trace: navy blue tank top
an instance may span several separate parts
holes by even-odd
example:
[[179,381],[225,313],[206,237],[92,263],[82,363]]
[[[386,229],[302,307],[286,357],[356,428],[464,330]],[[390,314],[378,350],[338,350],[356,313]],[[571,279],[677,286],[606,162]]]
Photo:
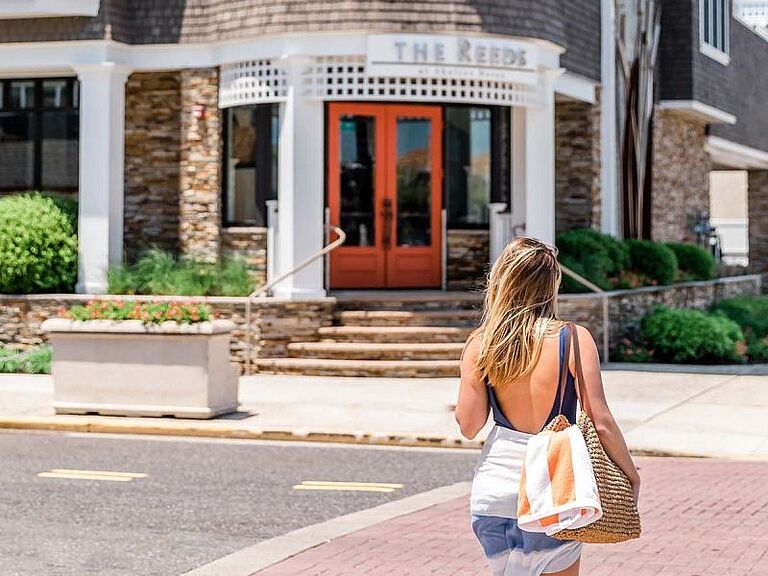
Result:
[[[573,376],[568,367],[564,365],[564,360],[568,338],[568,326],[564,326],[561,330],[559,336],[559,366],[557,391],[551,411],[545,422],[544,427],[557,415],[560,404],[560,384],[563,370],[567,370],[566,382],[562,410],[562,414],[568,418],[569,422],[575,423],[576,419],[577,405],[577,398]],[[500,408],[494,389],[490,384],[487,377],[486,382],[490,404],[493,414],[494,422],[499,426],[513,430],[516,430],[503,413]]]

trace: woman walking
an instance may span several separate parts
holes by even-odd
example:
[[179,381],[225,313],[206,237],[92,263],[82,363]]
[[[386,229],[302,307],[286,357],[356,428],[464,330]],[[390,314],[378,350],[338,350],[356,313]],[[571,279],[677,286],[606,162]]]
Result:
[[[571,423],[576,421],[577,395],[573,377],[575,358],[568,351],[571,329],[581,342],[580,355],[585,380],[582,385],[590,401],[593,420],[605,452],[630,479],[636,500],[639,493],[640,479],[620,431],[607,405],[601,379],[598,353],[590,333],[583,327],[564,323],[556,318],[556,305],[561,273],[554,249],[536,239],[521,237],[509,244],[492,267],[488,282],[483,319],[480,328],[469,337],[461,361],[461,383],[455,416],[465,437],[473,439],[485,425],[490,411],[495,424],[489,434],[476,469],[471,496],[472,528],[482,546],[494,576],[538,576],[542,574],[578,576],[582,543],[559,540],[543,534],[519,530],[516,519],[519,484],[528,440],[540,431],[558,414],[565,414]],[[564,393],[560,386],[563,370],[565,378]]]

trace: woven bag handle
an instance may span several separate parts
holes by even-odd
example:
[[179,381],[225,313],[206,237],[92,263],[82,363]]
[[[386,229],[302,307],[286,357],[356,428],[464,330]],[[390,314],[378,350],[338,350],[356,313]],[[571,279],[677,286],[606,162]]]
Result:
[[559,393],[560,400],[559,402],[558,415],[563,415],[563,406],[569,369],[570,342],[572,335],[572,330],[571,325],[566,325],[566,329],[568,330],[564,354],[559,367],[560,376]]
[[591,408],[586,390],[581,360],[579,342],[576,327],[574,323],[570,322],[567,324],[569,331],[569,338],[572,342],[574,352],[576,368],[576,377],[575,388],[577,396],[583,410],[586,412],[590,419],[593,419]]

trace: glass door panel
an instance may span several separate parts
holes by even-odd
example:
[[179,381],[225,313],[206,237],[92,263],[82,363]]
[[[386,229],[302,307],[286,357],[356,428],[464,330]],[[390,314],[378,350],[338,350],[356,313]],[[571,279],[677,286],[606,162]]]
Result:
[[370,246],[374,244],[376,227],[375,216],[375,174],[376,166],[375,133],[376,125],[374,116],[342,115],[339,120],[340,190],[340,226],[347,234],[346,246]]
[[396,170],[397,220],[397,246],[431,246],[431,207],[432,183],[431,120],[423,118],[398,117],[396,130],[397,164]]

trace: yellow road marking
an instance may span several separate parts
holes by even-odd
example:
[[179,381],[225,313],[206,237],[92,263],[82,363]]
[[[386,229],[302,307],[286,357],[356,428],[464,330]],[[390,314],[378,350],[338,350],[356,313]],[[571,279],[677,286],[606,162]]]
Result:
[[403,484],[389,483],[363,482],[321,481],[313,481],[309,480],[293,486],[294,489],[299,490],[322,491],[349,491],[390,493],[403,487]]
[[144,473],[122,472],[114,471],[90,470],[65,469],[51,469],[51,472],[66,474],[81,474],[90,475],[115,476],[133,478],[146,478],[148,475]]
[[45,478],[72,479],[79,480],[94,480],[101,481],[124,482],[129,482],[133,480],[132,478],[122,477],[93,475],[73,474],[67,474],[48,472],[38,473],[37,477]]
[[88,470],[66,469],[53,469],[49,471],[38,473],[37,476],[43,478],[73,479],[80,480],[113,481],[111,482],[129,482],[135,479],[147,477],[148,474],[125,472]]

